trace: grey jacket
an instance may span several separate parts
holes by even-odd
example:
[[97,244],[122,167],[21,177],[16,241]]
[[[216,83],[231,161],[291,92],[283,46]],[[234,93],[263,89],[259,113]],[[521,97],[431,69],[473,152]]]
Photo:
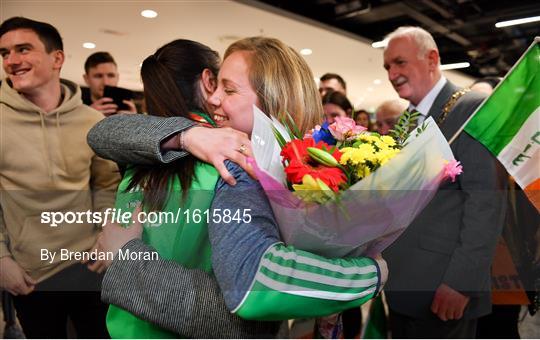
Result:
[[[116,305],[132,313],[161,327],[190,338],[271,338],[288,336],[285,329],[280,332],[280,323],[244,320],[233,314],[227,309],[219,287],[213,276],[201,270],[184,268],[175,262],[161,259],[153,261],[133,260],[115,260],[104,276],[102,287],[102,301]],[[123,248],[135,252],[156,251],[138,239],[127,243]]]
[[160,147],[162,142],[172,136],[195,125],[194,121],[181,117],[174,117],[164,118],[153,116],[137,114],[127,114],[125,115],[114,115],[102,120],[90,130],[87,136],[87,140],[94,152],[103,158],[113,160],[120,164],[144,164],[169,163],[188,154],[182,151],[168,151],[162,154]]
[[[120,307],[159,326],[190,338],[270,338],[287,336],[286,327],[281,327],[279,322],[265,322],[244,320],[233,314],[226,307],[225,302],[217,282],[214,277],[200,270],[183,268],[174,262],[160,259],[156,261],[133,260],[127,261],[115,261],[105,274],[102,290],[102,300]],[[149,164],[161,162],[169,162],[184,156],[187,153],[173,151],[161,154],[159,146],[162,141],[174,134],[193,125],[191,121],[178,117],[166,118],[138,115],[116,115],[102,120],[88,133],[88,142],[98,155],[124,164]],[[147,251],[153,249],[139,240],[133,240],[123,247],[132,251]]]
[[[456,183],[447,182],[441,185],[434,198],[397,241],[382,253],[387,262],[390,274],[385,290],[390,308],[396,312],[413,317],[428,319],[435,317],[430,308],[435,291],[440,284],[444,283],[471,298],[464,315],[465,319],[475,318],[489,313],[491,308],[490,279],[490,267],[497,240],[503,225],[505,210],[505,189],[506,178],[498,162],[486,148],[464,132],[450,145],[455,157],[463,166],[463,174],[457,177]],[[450,138],[474,111],[484,98],[480,94],[469,92],[461,98],[450,112],[441,129],[446,138]],[[428,115],[437,120],[450,97],[459,88],[448,82],[439,94],[433,104]]]

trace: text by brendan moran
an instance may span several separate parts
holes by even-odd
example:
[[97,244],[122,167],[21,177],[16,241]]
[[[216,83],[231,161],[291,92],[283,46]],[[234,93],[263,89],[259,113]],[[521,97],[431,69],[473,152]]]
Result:
[[[89,261],[108,260],[112,261],[115,257],[114,252],[106,252],[94,250],[90,251],[74,251],[63,248],[58,251],[51,251],[48,249],[41,249],[41,261],[46,261],[52,264],[57,259],[61,261]],[[129,249],[120,249],[117,254],[117,260],[159,260],[159,254],[154,251],[132,251]]]

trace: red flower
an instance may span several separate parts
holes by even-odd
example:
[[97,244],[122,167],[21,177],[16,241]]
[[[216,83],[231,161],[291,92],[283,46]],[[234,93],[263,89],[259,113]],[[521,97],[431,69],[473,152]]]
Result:
[[313,147],[324,150],[329,152],[333,148],[332,156],[339,162],[342,154],[336,147],[331,146],[324,142],[320,140],[316,145],[313,138],[306,138],[302,140],[295,139],[287,143],[283,148],[281,152],[281,156],[287,161],[291,161],[295,159],[301,159],[305,162],[309,161],[310,157],[307,150],[308,147]]
[[[303,140],[293,140],[285,145],[282,150],[281,155],[289,163],[285,170],[288,181],[294,184],[300,184],[304,175],[308,174],[315,178],[319,178],[333,190],[337,192],[341,184],[346,182],[347,178],[341,169],[337,168],[333,168],[322,165],[311,159],[306,148],[311,147],[319,148],[328,152],[332,147],[320,140],[316,145],[312,138],[307,138]],[[339,162],[342,154],[336,147],[331,155]]]

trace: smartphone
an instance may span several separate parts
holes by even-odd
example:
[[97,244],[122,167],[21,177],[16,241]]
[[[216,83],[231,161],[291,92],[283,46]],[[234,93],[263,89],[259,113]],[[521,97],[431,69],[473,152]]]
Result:
[[104,89],[104,96],[113,99],[114,104],[118,105],[118,111],[129,110],[129,107],[123,103],[123,100],[131,100],[135,97],[131,90],[119,87],[105,86]]

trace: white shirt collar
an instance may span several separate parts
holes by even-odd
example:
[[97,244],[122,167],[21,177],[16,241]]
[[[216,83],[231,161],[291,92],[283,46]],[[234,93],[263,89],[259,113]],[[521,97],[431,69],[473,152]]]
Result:
[[415,108],[414,105],[410,106],[415,110],[419,112],[425,117],[427,116],[436,98],[442,89],[446,85],[447,80],[443,75],[439,80],[423,99],[420,102]]

